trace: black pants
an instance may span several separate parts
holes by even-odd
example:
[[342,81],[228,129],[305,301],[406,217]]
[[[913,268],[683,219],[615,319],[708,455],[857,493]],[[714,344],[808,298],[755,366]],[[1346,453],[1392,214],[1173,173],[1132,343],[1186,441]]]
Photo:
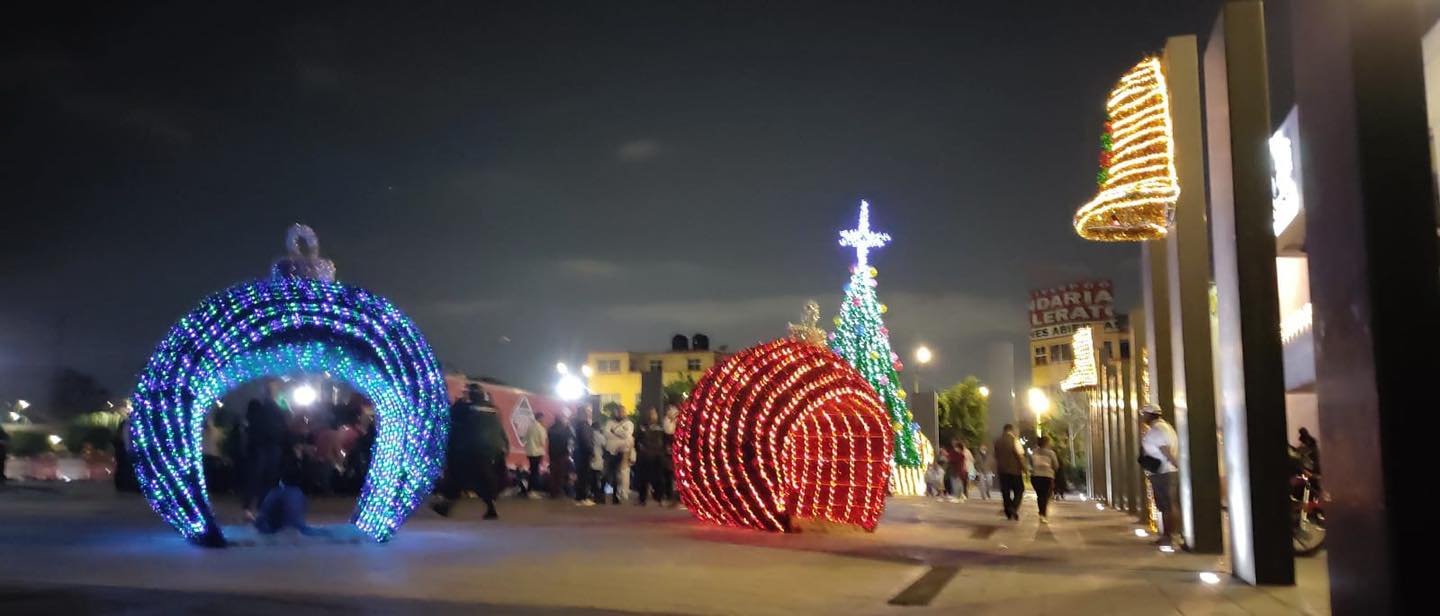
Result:
[[603,490],[600,484],[600,473],[589,466],[591,461],[587,458],[582,461],[576,461],[575,466],[576,477],[575,498],[578,502],[586,499],[599,500],[603,499]]
[[1018,519],[1019,515],[1018,510],[1023,494],[1023,480],[1021,475],[1015,474],[998,474],[1004,510],[1007,518],[1012,519]]
[[533,490],[538,490],[541,484],[540,480],[541,476],[541,465],[543,460],[543,456],[527,456],[529,461],[529,473],[526,486],[520,493],[527,494]]
[[661,467],[661,495],[659,498],[669,501],[679,501],[675,488],[673,459],[667,454],[662,460]]
[[653,458],[642,458],[637,459],[635,470],[636,479],[638,484],[639,503],[644,504],[647,500],[647,495],[653,492],[656,502],[662,502],[664,497],[662,473],[663,471],[661,459],[657,457]]
[[248,467],[248,472],[246,476],[247,488],[243,494],[243,507],[248,510],[253,510],[278,482],[280,473],[281,448],[277,445],[272,447],[261,447],[249,449],[246,459]]
[[552,498],[563,498],[567,493],[570,472],[568,452],[560,452],[552,451],[549,457],[550,463],[549,492]]
[[[620,455],[629,455],[627,454],[612,454],[607,452],[603,454],[604,472],[604,482],[608,484],[612,487],[612,502],[618,503],[620,499],[620,492],[619,473],[621,472]],[[599,496],[599,500],[603,500],[603,490]]]
[[1054,479],[1049,477],[1045,477],[1031,476],[1031,482],[1037,494],[1037,502],[1039,515],[1043,517],[1047,516],[1048,505],[1051,497]]
[[441,495],[451,503],[458,501],[464,490],[473,490],[486,503],[488,511],[493,511],[495,499],[499,491],[500,475],[505,468],[503,454],[489,458],[478,456],[464,456],[447,466],[446,478],[442,485]]

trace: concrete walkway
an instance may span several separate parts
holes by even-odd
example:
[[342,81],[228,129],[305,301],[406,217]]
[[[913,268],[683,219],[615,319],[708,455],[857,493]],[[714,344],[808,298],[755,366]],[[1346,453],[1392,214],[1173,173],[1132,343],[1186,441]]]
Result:
[[[501,500],[501,521],[480,521],[481,506],[461,506],[451,520],[423,510],[386,545],[353,538],[338,525],[330,538],[259,538],[237,527],[231,538],[248,538],[246,545],[225,550],[201,550],[185,544],[136,496],[111,494],[104,486],[70,484],[0,490],[0,613],[285,614],[425,613],[550,614],[660,613],[689,614],[1063,614],[1325,614],[1322,560],[1302,561],[1301,587],[1258,589],[1228,580],[1214,586],[1199,582],[1198,572],[1224,569],[1219,558],[1160,552],[1135,535],[1127,517],[1080,502],[1056,503],[1049,526],[1038,525],[1029,500],[1026,518],[1017,524],[1003,521],[996,501],[955,504],[916,498],[892,499],[878,532],[782,535],[703,526],[683,511],[630,505],[578,508],[568,502]],[[352,502],[341,498],[313,502],[312,523],[341,525]],[[221,517],[238,523],[238,511],[222,502]]]

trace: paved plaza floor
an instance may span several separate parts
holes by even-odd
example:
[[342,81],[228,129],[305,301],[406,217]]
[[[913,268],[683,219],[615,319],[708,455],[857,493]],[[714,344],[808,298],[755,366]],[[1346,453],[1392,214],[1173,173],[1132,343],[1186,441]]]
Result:
[[[1050,526],[1039,525],[1030,499],[1023,522],[1009,524],[999,514],[997,501],[943,502],[918,498],[892,498],[878,531],[782,535],[701,525],[683,510],[628,505],[579,508],[567,501],[501,500],[499,521],[481,521],[482,506],[465,502],[449,520],[423,509],[383,546],[354,537],[342,527],[352,500],[333,498],[313,501],[312,523],[333,525],[330,537],[259,537],[238,525],[240,512],[230,502],[220,504],[220,517],[236,524],[226,530],[244,545],[223,550],[198,549],[181,541],[136,495],[117,495],[96,483],[0,487],[0,614],[536,614],[1003,614],[1007,615],[1326,614],[1323,557],[1299,560],[1300,586],[1258,589],[1227,579],[1221,557],[1163,553],[1134,535],[1130,517],[1073,500],[1054,504]],[[1198,580],[1202,571],[1219,571],[1226,580],[1212,586]]]

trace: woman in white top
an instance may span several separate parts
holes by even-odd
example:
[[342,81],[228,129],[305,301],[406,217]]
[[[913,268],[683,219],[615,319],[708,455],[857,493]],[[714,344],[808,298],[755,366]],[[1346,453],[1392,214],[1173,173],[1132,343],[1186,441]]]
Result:
[[1055,474],[1060,465],[1058,457],[1050,447],[1048,437],[1040,437],[1031,455],[1031,482],[1036,492],[1039,517],[1041,524],[1048,524],[1048,504],[1051,497],[1054,484]]

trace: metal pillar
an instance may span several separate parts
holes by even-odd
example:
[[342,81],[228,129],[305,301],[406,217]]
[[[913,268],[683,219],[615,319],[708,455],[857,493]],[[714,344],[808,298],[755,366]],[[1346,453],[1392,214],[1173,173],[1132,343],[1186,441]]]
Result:
[[1433,558],[1431,529],[1434,513],[1419,494],[1434,481],[1433,454],[1422,423],[1433,400],[1440,332],[1416,319],[1440,313],[1434,192],[1422,64],[1420,11],[1415,1],[1311,0],[1292,4],[1293,60],[1302,149],[1300,153],[1315,335],[1316,384],[1326,488],[1333,500],[1326,505],[1332,614],[1389,614],[1413,611],[1432,583],[1425,563]]

